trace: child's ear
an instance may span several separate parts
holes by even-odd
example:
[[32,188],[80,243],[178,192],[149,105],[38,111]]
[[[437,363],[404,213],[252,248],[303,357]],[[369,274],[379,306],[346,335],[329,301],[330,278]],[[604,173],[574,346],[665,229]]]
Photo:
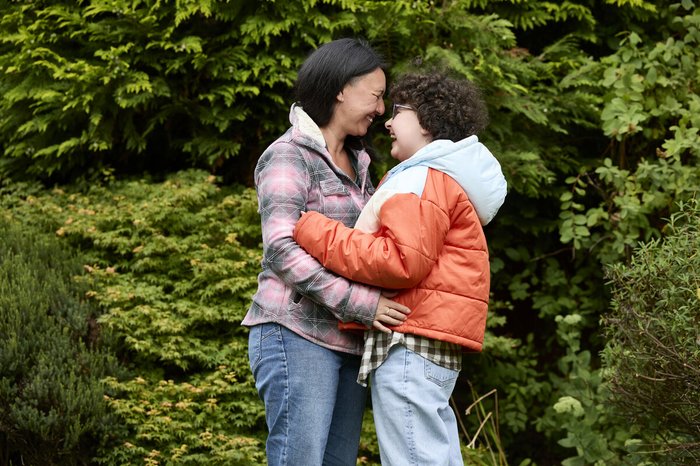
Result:
[[434,139],[431,133],[427,130],[421,126],[421,130],[420,133],[421,135],[427,143],[431,143]]

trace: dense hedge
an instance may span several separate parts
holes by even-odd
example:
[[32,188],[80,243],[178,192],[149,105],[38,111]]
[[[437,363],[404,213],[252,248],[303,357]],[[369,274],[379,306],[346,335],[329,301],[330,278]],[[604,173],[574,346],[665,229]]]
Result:
[[102,348],[104,339],[95,322],[97,310],[82,300],[85,289],[73,280],[82,273],[82,262],[55,238],[15,224],[0,216],[0,350],[0,464],[70,464],[89,464],[107,435],[116,426],[114,416],[108,409],[104,396],[108,391],[102,379],[117,374],[116,360]]
[[[0,190],[0,204],[27,227],[51,231],[66,244],[85,251],[83,268],[89,272],[81,281],[91,302],[106,311],[97,322],[119,339],[117,353],[131,368],[129,377],[105,377],[108,393],[106,399],[120,426],[103,432],[103,444],[96,461],[102,464],[265,464],[263,439],[266,431],[262,406],[256,394],[248,366],[246,330],[239,326],[254,290],[261,257],[259,219],[253,190],[216,187],[215,178],[199,170],[176,173],[163,182],[122,181],[84,191],[59,189],[47,190],[28,184],[10,184]],[[465,443],[474,442],[463,452],[472,464],[490,464],[491,455],[505,455],[499,441],[497,416],[478,404],[464,427]],[[371,414],[366,413],[360,454],[362,463],[377,464],[379,455]]]
[[[328,17],[313,7],[316,0],[281,2],[252,0],[163,2],[151,1],[82,1],[0,3],[0,142],[4,155],[0,160],[0,173],[64,180],[87,174],[99,175],[102,169],[115,168],[121,172],[166,171],[193,166],[219,168],[234,155],[244,159],[243,146],[254,155],[262,150],[265,139],[282,130],[289,91],[305,53],[319,43],[329,40],[334,30],[346,26],[353,16],[348,12]],[[229,167],[230,176],[248,177]],[[306,26],[321,21],[323,29]]]

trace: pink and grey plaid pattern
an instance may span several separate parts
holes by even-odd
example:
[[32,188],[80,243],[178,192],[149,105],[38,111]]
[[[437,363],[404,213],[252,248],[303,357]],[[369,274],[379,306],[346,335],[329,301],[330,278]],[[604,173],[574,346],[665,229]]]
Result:
[[355,167],[357,174],[357,183],[336,168],[322,142],[306,135],[295,125],[269,146],[259,159],[255,172],[255,180],[262,225],[263,241],[262,271],[258,277],[258,289],[243,324],[248,326],[268,322],[276,322],[320,345],[335,350],[356,354],[362,354],[363,339],[361,334],[338,331],[338,321],[358,321],[371,326],[379,298],[379,289],[350,281],[324,269],[318,261],[306,253],[293,239],[293,228],[303,211],[315,210],[352,228],[360,212],[374,190],[368,175],[369,155],[364,151],[355,152]]

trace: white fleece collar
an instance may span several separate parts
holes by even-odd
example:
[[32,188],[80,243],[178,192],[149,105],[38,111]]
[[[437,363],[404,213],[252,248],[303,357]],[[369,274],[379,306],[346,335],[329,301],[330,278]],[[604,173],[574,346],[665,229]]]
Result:
[[290,123],[298,129],[303,134],[309,137],[319,144],[322,147],[326,147],[326,141],[320,129],[313,119],[299,106],[296,103],[291,106],[289,117]]
[[397,181],[390,182],[392,177],[419,167],[433,168],[449,175],[462,187],[469,197],[483,226],[488,224],[495,216],[505,199],[507,192],[507,183],[501,169],[499,162],[483,144],[479,142],[477,136],[471,136],[460,141],[455,142],[448,140],[436,140],[425,146],[408,159],[398,164],[389,171],[384,180],[386,185],[401,184]]

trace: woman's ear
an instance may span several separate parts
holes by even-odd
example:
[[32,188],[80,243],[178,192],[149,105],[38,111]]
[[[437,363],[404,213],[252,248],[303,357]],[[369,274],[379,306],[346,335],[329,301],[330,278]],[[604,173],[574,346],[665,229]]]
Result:
[[341,91],[337,94],[336,99],[340,102],[344,102],[344,96],[342,91]]

